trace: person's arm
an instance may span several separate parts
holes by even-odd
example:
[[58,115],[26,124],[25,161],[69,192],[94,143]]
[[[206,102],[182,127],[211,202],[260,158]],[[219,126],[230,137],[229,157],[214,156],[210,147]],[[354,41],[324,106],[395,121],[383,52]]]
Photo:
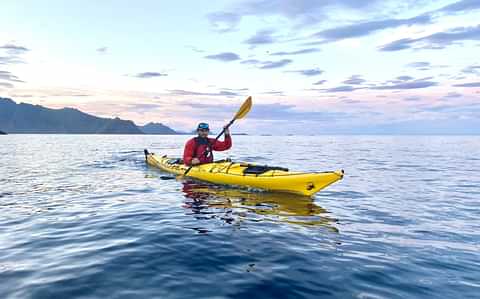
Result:
[[232,145],[232,140],[229,129],[225,129],[225,137],[223,142],[218,140],[217,139],[213,145],[213,150],[218,151],[224,151],[230,149]]
[[191,165],[194,153],[194,142],[196,142],[192,139],[185,144],[185,145],[183,157],[184,164],[187,166],[189,166]]

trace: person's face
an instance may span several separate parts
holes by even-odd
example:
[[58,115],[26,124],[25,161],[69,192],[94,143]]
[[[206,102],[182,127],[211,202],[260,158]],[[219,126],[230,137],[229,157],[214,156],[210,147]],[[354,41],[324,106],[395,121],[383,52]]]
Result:
[[206,138],[206,136],[207,138],[209,134],[209,130],[207,129],[198,129],[197,131],[199,136],[202,137]]

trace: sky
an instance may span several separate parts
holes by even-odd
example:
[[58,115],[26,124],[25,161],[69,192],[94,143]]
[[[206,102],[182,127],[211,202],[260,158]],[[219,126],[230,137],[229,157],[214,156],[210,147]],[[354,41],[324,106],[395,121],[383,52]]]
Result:
[[141,0],[67,1],[2,0],[0,6],[0,97],[9,97],[16,101],[41,105],[52,108],[72,107],[98,116],[130,119],[141,125],[150,122],[160,122],[179,130],[191,130],[200,121],[209,121],[214,129],[220,127],[231,118],[248,95],[253,97],[254,105],[249,115],[233,127],[234,132],[271,134],[480,134],[480,0],[368,0],[328,0],[168,1]]

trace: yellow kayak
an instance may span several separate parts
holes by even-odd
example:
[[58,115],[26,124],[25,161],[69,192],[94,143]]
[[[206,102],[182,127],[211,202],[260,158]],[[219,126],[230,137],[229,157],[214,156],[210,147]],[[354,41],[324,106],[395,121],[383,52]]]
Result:
[[[224,160],[192,167],[188,174],[189,177],[217,184],[240,186],[277,192],[285,192],[298,194],[306,196],[311,196],[335,182],[343,178],[344,173],[343,170],[324,172],[292,172],[285,168],[279,167],[274,167]],[[145,155],[147,164],[173,174],[178,175],[183,175],[188,168],[181,159],[165,156],[160,156],[145,150]]]

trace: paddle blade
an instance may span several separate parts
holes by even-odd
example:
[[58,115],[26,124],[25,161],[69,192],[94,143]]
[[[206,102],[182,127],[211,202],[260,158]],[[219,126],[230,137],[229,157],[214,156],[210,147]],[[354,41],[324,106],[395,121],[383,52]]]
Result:
[[238,111],[234,118],[235,120],[240,119],[246,116],[250,110],[252,106],[252,98],[253,97],[249,96],[242,105]]

